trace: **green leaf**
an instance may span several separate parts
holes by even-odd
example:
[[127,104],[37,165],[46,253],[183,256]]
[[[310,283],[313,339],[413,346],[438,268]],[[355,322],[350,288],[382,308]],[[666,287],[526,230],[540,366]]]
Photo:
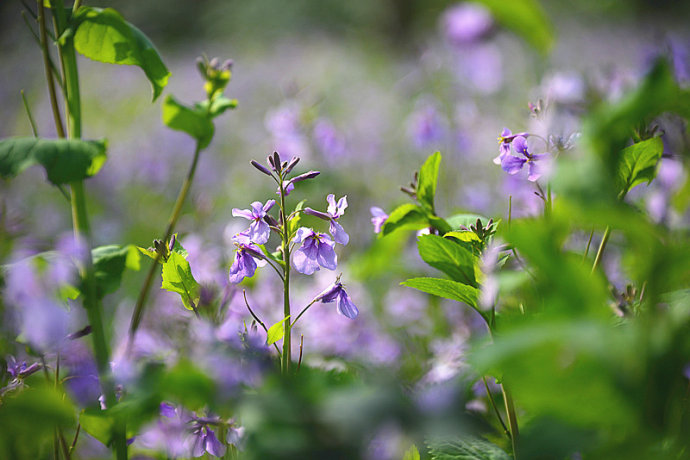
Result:
[[510,456],[496,445],[478,438],[470,436],[466,436],[460,439],[448,440],[433,440],[428,443],[429,451],[432,460],[510,460]]
[[401,285],[417,289],[423,292],[456,301],[463,302],[477,310],[477,302],[479,290],[477,288],[451,280],[426,277],[409,279],[401,283]]
[[441,154],[438,152],[434,152],[425,162],[422,166],[419,173],[417,191],[417,198],[422,205],[433,212],[434,208],[434,200],[438,177],[438,172],[441,160]]
[[304,207],[306,200],[301,200],[296,206],[294,210],[294,216],[289,221],[289,235],[293,235],[300,226],[300,223],[302,219],[302,212],[300,212]]
[[481,241],[477,234],[471,231],[453,231],[445,234],[443,238],[448,238],[450,237],[458,239],[459,241],[468,242],[481,242]]
[[0,406],[0,433],[23,431],[22,428],[30,427],[33,433],[41,432],[43,434],[53,432],[56,426],[63,427],[71,426],[74,421],[74,409],[71,403],[60,392],[49,386],[38,386],[34,387],[26,387],[19,391],[5,395]]
[[95,175],[106,161],[106,144],[104,140],[94,141],[59,139],[49,139],[16,137],[0,141],[0,177],[6,179],[14,177],[32,165],[39,164],[43,166],[46,171],[48,180],[56,185],[79,181]]
[[270,345],[274,343],[283,338],[284,334],[284,327],[285,321],[289,319],[290,315],[287,316],[287,317],[271,326],[267,332],[267,344]]
[[165,125],[172,129],[185,132],[197,140],[201,149],[205,148],[210,142],[214,134],[214,126],[210,119],[205,112],[195,108],[191,108],[184,105],[175,100],[171,95],[168,95],[163,103],[162,112],[162,119]]
[[386,220],[382,227],[381,236],[387,235],[398,229],[409,228],[417,230],[428,226],[428,220],[423,210],[415,204],[408,203],[400,206],[393,211]]
[[96,247],[92,251],[92,255],[95,272],[95,277],[97,285],[97,291],[100,298],[109,293],[113,292],[119,288],[124,270],[127,269],[138,271],[140,267],[140,255],[135,246],[131,245],[122,246],[114,245]]
[[537,50],[543,54],[547,54],[553,46],[555,39],[553,28],[546,14],[537,0],[513,0],[509,1],[501,0],[479,0],[479,2],[485,5],[500,24],[520,36],[528,43]]
[[663,142],[658,136],[650,139],[640,142],[623,149],[621,159],[619,166],[618,175],[621,185],[621,189],[624,194],[636,186],[644,182],[650,183],[655,178],[657,170],[657,165],[662,155],[664,147]]
[[451,226],[453,230],[460,230],[462,226],[469,228],[472,225],[476,224],[477,219],[480,219],[483,224],[486,225],[490,219],[484,216],[476,214],[466,213],[458,214],[446,218],[447,223]]
[[475,277],[475,266],[478,259],[465,247],[452,240],[435,235],[423,235],[418,240],[418,246],[419,254],[426,263],[435,268],[445,273],[454,280],[477,288],[477,283]]
[[198,110],[202,113],[208,113],[210,118],[214,118],[220,115],[229,109],[235,109],[239,102],[235,99],[230,99],[223,96],[219,96],[214,99],[210,103],[206,100],[195,105]]
[[111,8],[104,9],[88,7],[81,7],[75,17],[76,30],[74,39],[75,49],[84,56],[97,61],[113,64],[135,65],[141,68],[153,87],[153,100],[157,99],[168,82],[170,74],[153,44],[141,31],[127,21],[115,10]]
[[194,310],[199,299],[200,291],[200,286],[194,278],[192,274],[190,265],[183,255],[173,251],[167,261],[163,264],[162,277],[163,280],[161,288],[171,292],[179,293],[185,307],[190,310]]
[[411,445],[409,449],[404,453],[403,460],[420,460],[420,454],[415,444]]

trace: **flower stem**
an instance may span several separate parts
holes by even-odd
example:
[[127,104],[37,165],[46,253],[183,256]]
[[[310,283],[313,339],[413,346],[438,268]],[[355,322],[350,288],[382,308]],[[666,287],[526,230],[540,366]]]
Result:
[[280,210],[282,225],[282,249],[284,265],[283,287],[284,291],[284,315],[285,319],[282,358],[281,363],[282,373],[286,374],[290,371],[291,365],[291,324],[289,319],[290,315],[289,283],[290,279],[290,258],[289,223],[286,218],[284,181],[281,174],[280,181]]
[[501,384],[502,391],[504,399],[505,408],[508,415],[508,422],[510,430],[511,441],[513,453],[514,460],[517,460],[517,443],[519,435],[518,425],[517,420],[514,404],[512,397],[505,385],[506,384]]
[[[161,255],[157,252],[156,257],[151,265],[139,294],[130,323],[127,350],[127,354],[130,354],[133,346],[134,339],[142,318],[145,305],[155,274],[157,273]],[[200,144],[197,142],[192,162],[179,193],[168,223],[162,243],[166,244],[172,235],[176,224],[180,216],[183,205],[185,201],[194,178],[201,150]]]
[[610,227],[607,226],[598,249],[592,268],[592,273],[594,273],[600,264],[602,257],[604,251],[610,236]]

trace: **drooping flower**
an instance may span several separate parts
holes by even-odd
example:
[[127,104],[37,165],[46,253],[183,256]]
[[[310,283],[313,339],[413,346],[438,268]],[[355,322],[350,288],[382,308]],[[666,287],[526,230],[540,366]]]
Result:
[[335,270],[337,263],[337,257],[334,250],[335,243],[327,234],[316,232],[309,228],[301,227],[296,233],[293,243],[302,243],[299,249],[294,252],[292,261],[296,270],[303,274],[310,275],[319,270],[320,266],[331,270]]
[[371,223],[373,224],[375,233],[380,233],[383,225],[388,218],[389,217],[382,208],[375,206],[370,207],[371,219]]
[[263,256],[259,247],[254,244],[246,233],[239,233],[233,237],[238,249],[236,253],[235,259],[229,271],[229,279],[230,283],[236,284],[240,282],[246,277],[252,278],[258,265],[256,259],[263,262]]
[[323,303],[331,303],[335,301],[337,310],[338,313],[351,319],[355,319],[359,315],[359,310],[354,304],[349,296],[344,289],[343,285],[338,281],[336,281],[319,294],[314,300],[314,302],[319,301]]
[[242,210],[235,207],[232,211],[232,215],[236,217],[242,217],[252,221],[248,230],[248,235],[252,243],[264,244],[268,241],[270,234],[270,226],[263,220],[269,210],[275,205],[275,200],[268,200],[265,205],[258,201],[251,203],[252,209],[250,210]]
[[534,154],[529,152],[525,137],[521,136],[516,136],[513,141],[513,147],[516,152],[522,155],[522,157],[517,157],[509,154],[504,156],[501,160],[502,169],[509,174],[513,175],[519,172],[525,164],[528,164],[529,171],[528,180],[533,182],[540,178],[543,173],[542,168],[536,162],[547,158],[548,154]]
[[210,428],[208,424],[198,420],[193,424],[197,425],[193,428],[192,435],[193,437],[192,452],[193,457],[199,457],[203,456],[205,452],[217,457],[223,457],[226,451],[226,446],[220,442],[216,436],[214,431]]
[[336,242],[345,245],[347,245],[349,241],[349,236],[337,221],[338,218],[344,215],[345,210],[348,206],[347,200],[347,196],[344,196],[336,202],[334,193],[327,196],[327,201],[329,205],[326,213],[320,212],[308,207],[303,211],[306,213],[330,222],[329,231]]
[[510,155],[510,145],[516,137],[521,136],[526,138],[530,135],[525,132],[518,133],[516,134],[512,134],[511,130],[507,128],[504,128],[501,134],[498,138],[499,143],[500,155],[493,160],[494,164],[500,165],[505,156]]

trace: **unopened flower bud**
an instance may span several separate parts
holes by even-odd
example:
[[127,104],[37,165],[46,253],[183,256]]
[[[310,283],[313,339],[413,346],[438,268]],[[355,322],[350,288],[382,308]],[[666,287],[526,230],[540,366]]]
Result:
[[311,208],[308,207],[304,209],[304,213],[310,215],[317,217],[321,219],[329,221],[331,220],[331,216],[325,213],[315,210]]
[[293,157],[284,169],[286,174],[289,174],[292,170],[298,163],[300,160],[300,158],[295,156],[296,157]]
[[310,171],[297,176],[296,176],[289,181],[293,183],[294,183],[317,177],[320,173],[320,171]]
[[272,172],[267,168],[256,161],[255,160],[251,160],[251,164],[258,170],[263,173],[269,176],[272,176]]
[[170,240],[168,248],[171,253],[175,245],[176,239],[176,234],[173,234],[171,239]]
[[276,170],[280,170],[281,168],[281,160],[280,156],[277,151],[276,153],[274,150],[273,157],[273,163]]

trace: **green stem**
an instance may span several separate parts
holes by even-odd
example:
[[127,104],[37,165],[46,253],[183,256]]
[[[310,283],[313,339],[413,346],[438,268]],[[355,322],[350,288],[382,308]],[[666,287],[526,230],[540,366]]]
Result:
[[283,185],[283,178],[281,175],[280,180],[280,211],[283,228],[282,243],[282,249],[284,265],[284,275],[283,279],[284,297],[284,312],[285,322],[284,327],[283,350],[281,363],[283,374],[287,374],[290,370],[291,366],[291,326],[289,318],[290,314],[289,284],[290,276],[290,258],[289,235],[289,223],[286,218],[285,207],[285,191]]
[[482,380],[486,391],[495,414],[503,429],[505,434],[509,437],[511,437],[510,432],[508,428],[505,424],[501,416],[497,406],[491,393],[490,389],[484,376],[482,376]]
[[315,300],[311,302],[306,306],[303,309],[298,315],[293,322],[292,321],[291,327],[295,327],[294,326],[301,317],[316,301],[317,300]]
[[[192,162],[189,170],[181,188],[172,212],[170,216],[163,240],[166,245],[173,233],[176,224],[180,216],[182,208],[188,194],[195,175],[201,150],[200,144],[197,142]],[[160,260],[160,255],[158,252],[151,266],[138,297],[130,323],[127,351],[128,355],[131,351],[135,336],[143,315],[144,308],[153,279],[157,271]]]
[[517,444],[519,436],[519,432],[516,413],[513,400],[505,384],[501,384],[502,391],[504,399],[505,408],[508,415],[508,422],[510,430],[512,448],[513,452],[513,456],[514,460],[517,460]]
[[601,261],[602,257],[604,251],[610,236],[610,227],[607,226],[598,249],[592,268],[592,273],[595,272]]
[[[38,18],[40,34],[40,39],[44,65],[44,69],[46,77],[49,93],[51,107],[58,137],[65,138],[66,136],[61,117],[55,87],[47,41],[47,33],[45,15],[45,9],[43,1],[38,0]],[[33,122],[31,127],[34,127]]]

